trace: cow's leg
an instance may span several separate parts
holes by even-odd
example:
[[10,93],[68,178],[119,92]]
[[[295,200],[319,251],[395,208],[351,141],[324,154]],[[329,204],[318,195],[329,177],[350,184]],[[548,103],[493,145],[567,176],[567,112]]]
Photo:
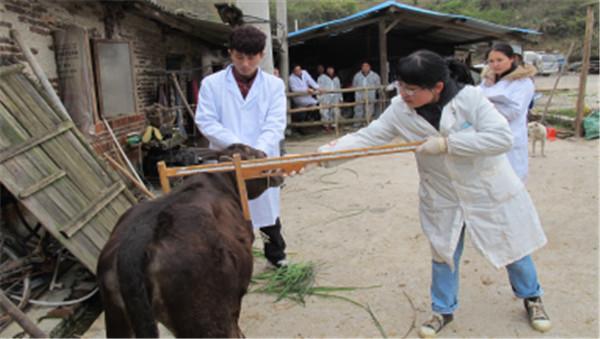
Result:
[[237,337],[237,318],[233,314],[239,314],[239,306],[232,306],[230,302],[224,299],[222,294],[218,293],[210,297],[197,295],[193,292],[194,286],[186,286],[186,290],[191,292],[188,296],[182,298],[180,294],[177,299],[177,303],[173,303],[174,299],[165,302],[166,312],[169,318],[169,328],[176,337],[192,338],[203,337]]
[[534,138],[532,138],[532,157],[535,157],[535,151],[536,139]]
[[113,304],[107,305],[105,303],[105,314],[106,336],[108,338],[129,338],[134,337],[134,333],[132,328],[131,328],[128,320],[126,314],[123,309]]
[[[116,272],[114,269],[102,267],[102,268],[98,273],[99,285],[103,304],[105,312],[105,316],[106,336],[110,338],[118,338],[133,337],[134,333],[131,327],[125,311],[125,306],[121,297]],[[105,259],[106,261],[110,261],[109,259]]]

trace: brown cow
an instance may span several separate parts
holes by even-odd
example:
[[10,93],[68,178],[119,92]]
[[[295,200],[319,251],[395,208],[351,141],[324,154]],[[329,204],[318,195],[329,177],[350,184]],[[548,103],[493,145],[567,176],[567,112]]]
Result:
[[[254,236],[251,223],[244,219],[234,174],[229,172],[198,174],[190,177],[171,193],[160,198],[135,205],[121,217],[100,255],[97,271],[105,312],[107,337],[159,337],[157,321],[162,322],[176,337],[244,337],[238,325],[242,297],[246,293],[252,273],[253,261],[251,248]],[[268,188],[281,184],[282,177],[273,177],[269,179],[247,180],[248,197],[253,200]],[[229,159],[235,153],[240,153],[243,159],[262,158],[266,154],[247,146],[236,144],[214,155]]]

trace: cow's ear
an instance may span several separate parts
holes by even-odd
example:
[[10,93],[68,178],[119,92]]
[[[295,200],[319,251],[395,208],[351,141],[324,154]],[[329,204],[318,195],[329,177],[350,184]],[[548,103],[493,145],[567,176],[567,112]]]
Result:
[[233,158],[227,155],[220,155],[218,159],[218,162],[229,162],[233,161]]

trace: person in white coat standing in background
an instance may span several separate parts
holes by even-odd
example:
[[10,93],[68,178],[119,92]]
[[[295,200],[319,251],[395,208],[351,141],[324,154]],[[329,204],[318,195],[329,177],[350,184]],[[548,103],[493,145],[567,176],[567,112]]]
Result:
[[527,116],[528,110],[535,93],[535,87],[532,78],[536,72],[535,66],[527,65],[519,65],[512,47],[505,43],[496,43],[486,54],[486,60],[487,64],[482,71],[482,80],[480,87],[487,98],[494,104],[496,108],[507,120],[513,134],[513,146],[507,155],[513,169],[522,181],[526,182],[528,171],[528,149]]
[[[229,53],[232,63],[226,68],[203,79],[200,89],[195,121],[201,132],[209,140],[211,149],[223,149],[235,143],[242,143],[263,151],[269,157],[280,156],[280,142],[283,138],[286,125],[286,107],[285,86],[282,80],[261,70],[259,66],[264,54],[266,35],[256,28],[248,25],[236,27],[231,34],[230,39]],[[259,228],[264,242],[264,252],[267,259],[272,265],[279,267],[287,265],[285,250],[286,245],[281,233],[280,210],[280,188],[270,188],[256,199],[248,201],[254,228]]]
[[[355,92],[355,101],[357,102],[366,100],[368,96],[369,104],[361,104],[354,106],[354,119],[364,118],[368,109],[373,118],[377,118],[380,114],[376,110],[377,105],[375,105],[376,97],[376,90],[368,90],[365,94],[365,91],[359,91]],[[381,85],[381,80],[378,74],[371,70],[371,65],[366,61],[361,64],[361,69],[353,76],[352,86],[356,88],[373,87]],[[355,122],[354,127],[360,126],[360,122]]]
[[419,187],[419,207],[421,226],[430,243],[432,255],[431,303],[433,314],[419,329],[420,337],[434,337],[451,321],[458,306],[459,266],[466,232],[474,245],[496,268],[505,267],[515,296],[523,300],[530,324],[535,329],[542,332],[550,329],[551,323],[541,301],[542,289],[539,283],[535,266],[530,254],[544,245],[547,241],[534,205],[524,185],[511,168],[505,153],[511,148],[513,137],[506,120],[477,88],[464,83],[473,83],[466,66],[454,60],[445,60],[435,53],[421,50],[401,59],[398,70],[400,95],[393,98],[390,105],[381,116],[366,127],[321,147],[319,151],[332,151],[381,145],[391,142],[394,138],[399,137],[409,142],[424,141],[415,151],[420,180]]
[[[325,72],[319,76],[317,80],[321,93],[318,97],[320,106],[336,104],[343,101],[342,94],[338,92],[336,93],[328,93],[328,91],[341,89],[340,81],[335,72],[334,67],[328,66]],[[331,107],[329,108],[321,108],[320,111],[322,121],[332,123],[336,115],[339,115],[340,110],[339,107]],[[323,126],[325,126],[326,131],[330,131],[332,127],[330,123]]]

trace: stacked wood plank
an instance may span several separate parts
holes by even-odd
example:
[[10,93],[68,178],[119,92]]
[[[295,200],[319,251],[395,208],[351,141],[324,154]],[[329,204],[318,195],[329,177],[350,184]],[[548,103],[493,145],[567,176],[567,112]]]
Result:
[[69,118],[58,108],[53,106],[47,95],[24,75],[20,65],[0,67],[0,182],[36,216],[43,226],[91,271],[95,273],[97,258],[118,219],[136,200],[116,174],[99,159]]

